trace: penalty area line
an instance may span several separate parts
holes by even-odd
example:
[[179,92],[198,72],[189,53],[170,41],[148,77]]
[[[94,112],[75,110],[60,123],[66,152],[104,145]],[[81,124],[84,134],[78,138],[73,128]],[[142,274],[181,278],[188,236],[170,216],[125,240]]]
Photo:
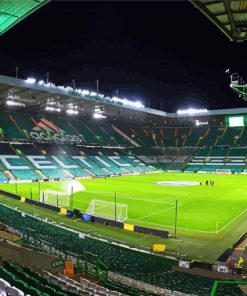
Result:
[[[117,193],[117,197],[121,198],[122,199],[132,200],[151,203],[166,204],[170,205],[174,205],[175,204],[171,202],[161,201],[156,201],[152,199],[142,199],[136,198],[130,195],[121,193]],[[102,195],[106,196],[110,198],[112,198],[114,195],[114,193],[101,192],[85,191],[86,192],[91,194]]]
[[241,216],[247,211],[247,209],[244,210],[238,215],[231,220],[220,229],[215,233],[217,233],[221,232],[223,230],[231,224]]
[[172,207],[170,207],[166,209],[158,211],[152,213],[141,217],[134,220],[131,221],[136,221],[141,220],[154,215],[167,211],[171,209],[173,209],[176,207],[174,206]]

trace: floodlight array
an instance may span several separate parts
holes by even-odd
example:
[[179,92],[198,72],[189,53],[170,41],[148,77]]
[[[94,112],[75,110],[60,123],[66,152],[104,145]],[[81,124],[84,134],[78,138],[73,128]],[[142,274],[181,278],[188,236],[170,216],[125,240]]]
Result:
[[69,86],[65,87],[66,86],[58,86],[53,83],[40,80],[37,82],[35,78],[30,77],[25,80],[25,82],[29,84],[33,84],[37,83],[40,86],[46,87],[49,88],[56,88],[65,91],[69,93],[69,95],[75,95],[94,97],[104,101],[104,100],[109,103],[113,103],[120,104],[125,106],[129,106],[140,109],[146,107],[139,101],[132,101],[125,98],[120,98],[115,96],[113,97],[106,96],[100,93],[95,92],[84,89],[75,89]]
[[108,118],[104,115],[99,113],[94,113],[93,116],[94,119],[103,119]]
[[79,111],[77,110],[72,109],[68,109],[67,111],[66,109],[66,113],[70,115],[78,115],[79,113]]
[[185,109],[177,110],[176,114],[177,113],[179,115],[193,115],[199,113],[206,113],[209,111],[206,109],[202,109],[188,108],[190,109]]
[[26,83],[33,84],[37,81],[36,80],[35,78],[27,78],[26,81]]
[[60,113],[61,112],[61,108],[58,108],[50,106],[46,106],[45,109],[47,111],[52,111]]
[[11,100],[7,100],[6,103],[8,106],[24,107],[25,107],[25,104],[24,103]]

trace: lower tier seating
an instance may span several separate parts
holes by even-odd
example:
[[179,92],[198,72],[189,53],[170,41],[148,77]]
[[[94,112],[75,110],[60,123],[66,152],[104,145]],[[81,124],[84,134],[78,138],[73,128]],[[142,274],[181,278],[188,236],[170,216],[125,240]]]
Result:
[[87,237],[81,238],[78,233],[35,218],[26,214],[24,218],[21,212],[20,212],[0,204],[0,221],[19,231],[23,237],[23,242],[50,250],[54,250],[62,252],[66,251],[75,254],[82,255],[86,251],[99,256],[103,262],[107,265],[110,271],[119,273],[130,278],[135,279],[150,284],[172,290],[180,291],[186,293],[195,294],[200,290],[200,295],[209,295],[213,282],[212,280],[196,277],[196,281],[189,275],[172,271],[171,266],[178,262],[162,257],[144,253],[110,244],[110,243]]

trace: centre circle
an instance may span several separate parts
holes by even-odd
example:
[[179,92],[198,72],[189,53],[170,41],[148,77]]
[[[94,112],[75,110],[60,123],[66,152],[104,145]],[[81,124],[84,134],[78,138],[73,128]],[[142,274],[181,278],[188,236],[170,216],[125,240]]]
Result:
[[199,186],[200,184],[200,182],[192,181],[159,181],[155,182],[156,185],[163,186],[172,186],[177,187],[194,186]]

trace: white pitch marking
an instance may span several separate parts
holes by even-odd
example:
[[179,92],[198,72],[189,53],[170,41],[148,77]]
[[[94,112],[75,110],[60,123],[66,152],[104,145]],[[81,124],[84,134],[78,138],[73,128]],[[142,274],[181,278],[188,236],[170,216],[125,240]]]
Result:
[[[127,199],[131,199],[137,201],[151,202],[154,203],[165,204],[174,205],[174,203],[170,202],[161,201],[157,201],[144,199],[134,198],[132,195],[132,197],[129,195],[119,193],[116,195],[121,197],[119,198]],[[110,194],[111,193],[99,192],[101,193],[97,192],[87,191],[87,193],[91,193],[99,195],[104,195],[109,197],[113,197],[114,193]],[[128,197],[123,197],[123,195],[130,196]]]
[[144,219],[153,215],[159,214],[159,213],[167,211],[173,208],[174,210],[175,206],[168,208],[163,210],[157,211],[145,216],[138,218],[134,220],[131,221],[136,221]]
[[[177,229],[185,230],[187,231],[191,231],[210,234],[215,234],[215,231],[206,231],[194,229],[185,228],[177,227]],[[142,221],[142,223],[150,225],[154,225],[163,227],[163,228],[167,227],[168,228],[174,228],[174,226],[161,224],[155,223],[153,223]],[[129,219],[127,220],[130,221],[135,221],[137,220]]]
[[230,221],[226,224],[219,230],[216,232],[219,233],[220,232],[231,224],[242,215],[247,211],[247,209],[243,210],[240,214],[235,217]]

